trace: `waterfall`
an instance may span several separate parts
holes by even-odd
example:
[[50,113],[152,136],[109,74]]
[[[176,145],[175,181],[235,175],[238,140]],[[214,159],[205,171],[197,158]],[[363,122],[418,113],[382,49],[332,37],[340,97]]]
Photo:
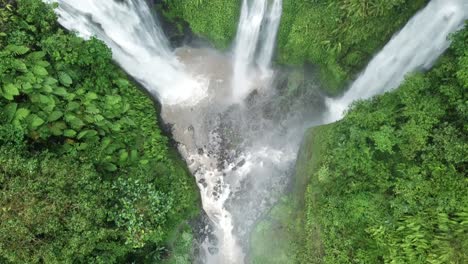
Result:
[[396,34],[384,48],[373,58],[364,71],[341,98],[335,99],[328,99],[327,103],[329,110],[329,116],[327,122],[333,122],[342,118],[345,110],[349,107],[351,103],[357,100],[367,99],[371,97],[385,92],[398,87],[403,82],[406,75],[417,70],[428,70],[438,58],[450,45],[449,35],[459,29],[464,25],[464,21],[468,18],[468,0],[432,0],[428,5],[411,19],[400,32]]
[[[286,185],[287,171],[292,166],[300,141],[300,135],[308,124],[296,115],[301,111],[293,111],[295,117],[290,120],[270,120],[263,117],[263,108],[268,107],[274,96],[262,99],[250,109],[231,106],[232,99],[231,82],[233,72],[230,59],[213,51],[183,47],[176,50],[171,50],[158,22],[144,0],[43,0],[47,2],[58,2],[57,12],[60,24],[86,39],[95,37],[105,42],[112,50],[113,58],[123,69],[137,80],[162,103],[161,117],[167,122],[172,124],[172,132],[180,152],[185,159],[199,186],[203,208],[208,218],[205,229],[208,234],[200,246],[202,263],[245,263],[244,249],[247,244],[249,229],[262,213],[275,202],[270,193],[279,194]],[[235,68],[241,68],[245,77],[254,61],[263,69],[268,69],[274,48],[274,43],[281,13],[281,0],[275,0],[271,6],[267,0],[256,0],[250,7],[244,2],[237,43]],[[284,131],[284,127],[302,127]],[[260,41],[264,45],[257,51]],[[240,84],[247,78],[239,78]]]
[[275,0],[271,6],[267,18],[267,22],[264,34],[264,39],[260,48],[259,56],[257,60],[257,64],[261,71],[262,75],[269,75],[271,61],[274,50],[278,30],[282,13],[282,0]]
[[[112,50],[114,60],[162,102],[162,119],[172,124],[173,137],[178,143],[179,150],[197,181],[202,199],[203,208],[207,215],[210,235],[201,244],[203,263],[216,264],[244,263],[250,228],[276,201],[287,185],[303,133],[308,126],[321,124],[324,107],[320,93],[310,89],[294,98],[281,99],[271,88],[254,96],[241,106],[231,103],[242,101],[251,91],[259,86],[270,86],[271,62],[282,10],[282,0],[243,0],[241,14],[232,59],[211,50],[184,47],[172,51],[158,23],[144,0],[43,0],[49,2],[58,2],[59,23],[85,38],[96,37],[104,41]],[[344,96],[340,98],[327,100],[329,112],[328,122],[339,119],[343,111],[355,100],[364,99],[397,87],[408,72],[429,68],[448,46],[447,36],[461,26],[468,13],[466,0],[432,0],[425,9],[418,13],[387,45],[373,60]]]
[[281,16],[282,8],[282,0],[276,0],[271,1],[265,0],[243,0],[237,34],[235,41],[234,54],[234,70],[232,83],[233,95],[234,100],[241,101],[251,92],[254,80],[257,78],[258,70],[262,76],[263,80],[268,77],[270,64],[274,50],[275,42]]
[[206,97],[206,84],[203,79],[190,76],[170,49],[168,41],[161,29],[156,18],[152,14],[145,1],[135,0],[126,1],[102,0],[47,0],[44,2],[59,2],[59,7],[57,11],[60,24],[69,30],[77,32],[83,38],[97,37],[106,43],[112,50],[114,59],[119,65],[140,82],[164,104],[169,105],[185,104],[194,105]]
[[428,5],[411,19],[400,32],[398,32],[382,50],[373,58],[364,71],[341,98],[335,99],[328,99],[327,103],[329,110],[329,115],[326,122],[333,122],[342,118],[344,112],[353,101],[366,99],[398,87],[404,80],[406,75],[417,70],[428,70],[440,56],[450,45],[449,35],[459,29],[464,25],[464,21],[468,18],[468,1],[464,0],[432,0]]

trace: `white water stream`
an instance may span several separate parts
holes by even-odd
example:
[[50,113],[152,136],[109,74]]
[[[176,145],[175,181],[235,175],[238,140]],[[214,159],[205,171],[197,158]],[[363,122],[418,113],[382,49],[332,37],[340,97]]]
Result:
[[271,1],[265,0],[243,0],[241,10],[234,50],[234,70],[232,82],[232,87],[233,99],[237,102],[241,102],[255,88],[255,83],[259,78],[265,80],[269,79],[272,73],[270,67],[271,59],[273,55],[277,33],[281,17],[282,9],[282,0],[275,0]]
[[115,61],[159,99],[162,105],[162,116],[165,121],[172,124],[174,139],[179,142],[179,149],[186,160],[199,185],[204,209],[208,217],[209,234],[201,244],[200,263],[219,264],[244,263],[249,231],[262,214],[275,203],[279,195],[283,192],[295,160],[303,132],[309,126],[337,120],[352,101],[369,97],[395,87],[402,81],[406,73],[422,68],[428,68],[448,46],[447,35],[460,27],[467,13],[466,0],[434,0],[408,23],[406,27],[377,55],[363,74],[343,97],[338,99],[328,99],[329,117],[322,119],[325,106],[322,98],[313,90],[287,103],[286,111],[275,89],[260,89],[273,86],[272,73],[270,65],[281,14],[281,0],[244,0],[235,44],[233,61],[227,56],[212,50],[183,47],[173,51],[144,0],[58,0],[60,6],[57,10],[60,24],[86,38],[95,36],[105,42],[112,50]]
[[118,63],[131,75],[143,84],[149,91],[160,99],[163,105],[176,105],[183,104],[194,105],[206,97],[207,81],[201,78],[195,78],[186,72],[184,64],[179,62],[170,47],[168,41],[145,1],[139,0],[132,0],[122,3],[111,0],[43,0],[47,2],[58,2],[60,6],[57,10],[59,21],[65,28],[76,32],[82,37],[86,39],[94,36],[104,41],[112,50],[114,60]]
[[345,110],[355,101],[366,99],[398,87],[403,81],[407,74],[419,70],[428,70],[440,56],[450,45],[449,35],[459,29],[464,25],[464,21],[468,18],[468,0],[432,0],[426,7],[415,15],[405,26],[401,31],[397,33],[385,47],[373,58],[364,71],[341,98],[327,100],[327,104],[329,109],[329,114],[327,122],[332,122],[342,118]]
[[[254,198],[260,203],[270,197],[266,190],[267,186],[277,184],[275,188],[282,188],[283,184],[278,184],[278,177],[270,177],[272,172],[285,177],[285,168],[293,163],[299,143],[300,135],[291,136],[297,143],[290,146],[270,146],[269,141],[254,138],[270,138],[279,133],[275,122],[266,120],[244,107],[230,106],[233,99],[232,73],[234,67],[229,58],[214,51],[184,47],[174,51],[169,48],[169,44],[152,12],[144,0],[113,1],[109,0],[43,0],[47,2],[58,2],[59,21],[63,26],[84,38],[96,37],[102,40],[112,49],[114,60],[124,69],[160,100],[162,107],[162,118],[173,125],[173,137],[180,143],[179,149],[186,160],[199,185],[204,209],[210,221],[209,225],[210,233],[202,244],[203,263],[244,263],[244,253],[235,234],[232,212],[235,206],[228,207],[237,191],[254,194],[263,188],[264,193]],[[245,24],[238,35],[241,45],[259,45],[259,41],[264,41],[266,45],[261,48],[260,55],[249,55],[249,60],[259,59],[257,68],[270,71],[269,67],[274,48],[274,42],[281,12],[281,0],[275,0],[270,7],[265,0],[254,0],[255,12],[260,13],[255,41],[250,35],[251,20],[243,20]],[[257,177],[262,174],[269,177],[266,182],[257,188],[245,188],[241,185],[255,173]],[[246,209],[254,212],[249,220],[250,226],[265,206],[258,205],[252,201]],[[256,87],[263,86],[261,81],[252,79],[248,81]],[[248,225],[239,224],[236,228],[245,234]],[[262,126],[269,127],[266,133],[259,133],[259,125],[263,122]],[[246,52],[258,53],[255,47],[249,47]],[[228,121],[220,119],[222,115],[229,116]],[[266,23],[266,29],[259,30],[262,23]],[[244,211],[245,219],[249,219],[248,212]],[[227,124],[235,119],[238,124]],[[293,135],[294,129],[285,134]],[[234,130],[236,134],[226,135]],[[247,62],[249,69],[253,66]]]

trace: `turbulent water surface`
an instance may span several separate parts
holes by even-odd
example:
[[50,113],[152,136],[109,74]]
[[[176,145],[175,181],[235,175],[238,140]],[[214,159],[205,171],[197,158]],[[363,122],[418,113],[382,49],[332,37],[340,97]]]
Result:
[[296,97],[290,98],[284,95],[273,76],[277,75],[270,66],[281,15],[281,0],[243,0],[237,36],[232,54],[223,54],[211,49],[186,46],[172,50],[157,21],[144,0],[115,1],[111,0],[59,0],[59,22],[65,27],[76,32],[84,38],[95,36],[105,42],[112,50],[115,61],[160,100],[162,107],[162,116],[165,122],[172,124],[174,138],[179,144],[179,149],[198,183],[207,220],[200,233],[205,235],[201,237],[199,263],[241,263],[248,262],[246,255],[249,233],[254,224],[276,201],[287,185],[304,130],[308,127],[340,119],[342,112],[354,100],[367,98],[398,86],[406,73],[422,68],[428,68],[449,45],[447,35],[461,26],[468,15],[466,0],[434,0],[408,23],[372,61],[364,72],[342,98],[324,100],[314,87]]

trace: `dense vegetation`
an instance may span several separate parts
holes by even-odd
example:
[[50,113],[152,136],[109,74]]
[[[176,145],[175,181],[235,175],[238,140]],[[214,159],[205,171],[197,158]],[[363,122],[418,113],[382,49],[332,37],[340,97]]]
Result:
[[[365,66],[375,52],[383,46],[397,30],[401,28],[414,14],[418,10],[426,4],[428,0],[372,0],[350,1],[324,0],[283,0],[283,13],[278,38],[278,48],[277,63],[288,65],[301,65],[305,63],[310,63],[319,66],[321,79],[327,92],[334,95],[338,94],[346,87],[345,82],[353,78],[355,74]],[[164,0],[166,15],[172,19],[178,18],[187,21],[194,33],[207,37],[217,48],[226,48],[235,36],[241,1],[233,0]]]
[[[355,104],[342,121],[334,124],[313,129],[309,132],[298,161],[295,194],[278,205],[262,225],[271,227],[276,235],[280,232],[295,232],[296,236],[284,247],[295,253],[295,262],[300,263],[468,263],[468,195],[467,161],[468,153],[467,127],[468,47],[468,28],[455,35],[453,44],[448,52],[430,72],[411,75],[398,90]],[[262,234],[261,226],[253,236],[257,239],[271,239],[269,234]],[[255,246],[257,260],[266,256],[261,253],[271,250]],[[307,186],[306,190],[300,186]]]
[[[157,111],[150,100],[112,63],[110,50],[96,38],[85,41],[60,29],[51,8],[37,0],[0,0],[0,263],[190,263],[192,235],[186,220],[198,212],[198,195],[192,180],[157,124]],[[306,136],[297,165],[294,193],[282,199],[253,232],[251,258],[254,263],[468,263],[468,231],[467,128],[468,46],[468,28],[455,35],[452,47],[431,72],[411,75],[398,90],[355,104],[341,122],[312,129]],[[316,63],[329,93],[337,94],[352,77],[389,38],[427,1],[423,0],[284,0],[284,12],[280,29],[277,61],[284,64]],[[161,0],[160,10],[174,23],[186,20],[193,32],[209,38],[217,47],[227,48],[235,34],[241,1],[227,0]]]
[[[135,258],[145,259],[153,261],[168,253],[166,248],[169,240],[179,243],[176,233],[182,222],[197,212],[198,200],[196,188],[185,167],[168,145],[168,140],[158,127],[155,108],[151,100],[141,92],[111,60],[111,51],[101,42],[95,39],[86,41],[65,32],[59,27],[51,7],[37,0],[0,1],[0,263],[110,263]],[[183,242],[190,236],[190,231],[184,231]]]
[[181,20],[188,22],[192,31],[197,34],[205,37],[212,42],[218,48],[226,49],[231,43],[236,32],[238,19],[240,10],[240,1],[232,0],[162,0],[162,4],[159,8],[162,10],[165,17],[179,26],[179,30],[182,31],[182,24],[178,23]]
[[328,93],[337,94],[345,88],[344,84],[366,65],[371,56],[387,42],[393,34],[401,28],[428,0],[362,0],[358,1],[314,0],[283,0],[283,15],[279,33],[278,48],[279,62],[287,64],[301,64],[305,62],[319,65],[322,81],[326,85]]

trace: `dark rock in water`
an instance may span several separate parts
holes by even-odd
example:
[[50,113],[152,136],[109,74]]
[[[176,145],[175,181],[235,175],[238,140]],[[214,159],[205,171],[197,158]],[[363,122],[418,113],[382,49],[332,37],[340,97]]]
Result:
[[208,186],[205,179],[201,179],[198,181],[201,185],[202,184],[203,187],[206,188]]
[[204,152],[203,148],[198,148],[198,153],[199,155],[203,155],[204,153]]
[[214,255],[219,253],[219,249],[215,247],[209,247],[208,250],[211,255]]
[[239,168],[241,167],[246,163],[245,159],[243,159],[235,166]]

